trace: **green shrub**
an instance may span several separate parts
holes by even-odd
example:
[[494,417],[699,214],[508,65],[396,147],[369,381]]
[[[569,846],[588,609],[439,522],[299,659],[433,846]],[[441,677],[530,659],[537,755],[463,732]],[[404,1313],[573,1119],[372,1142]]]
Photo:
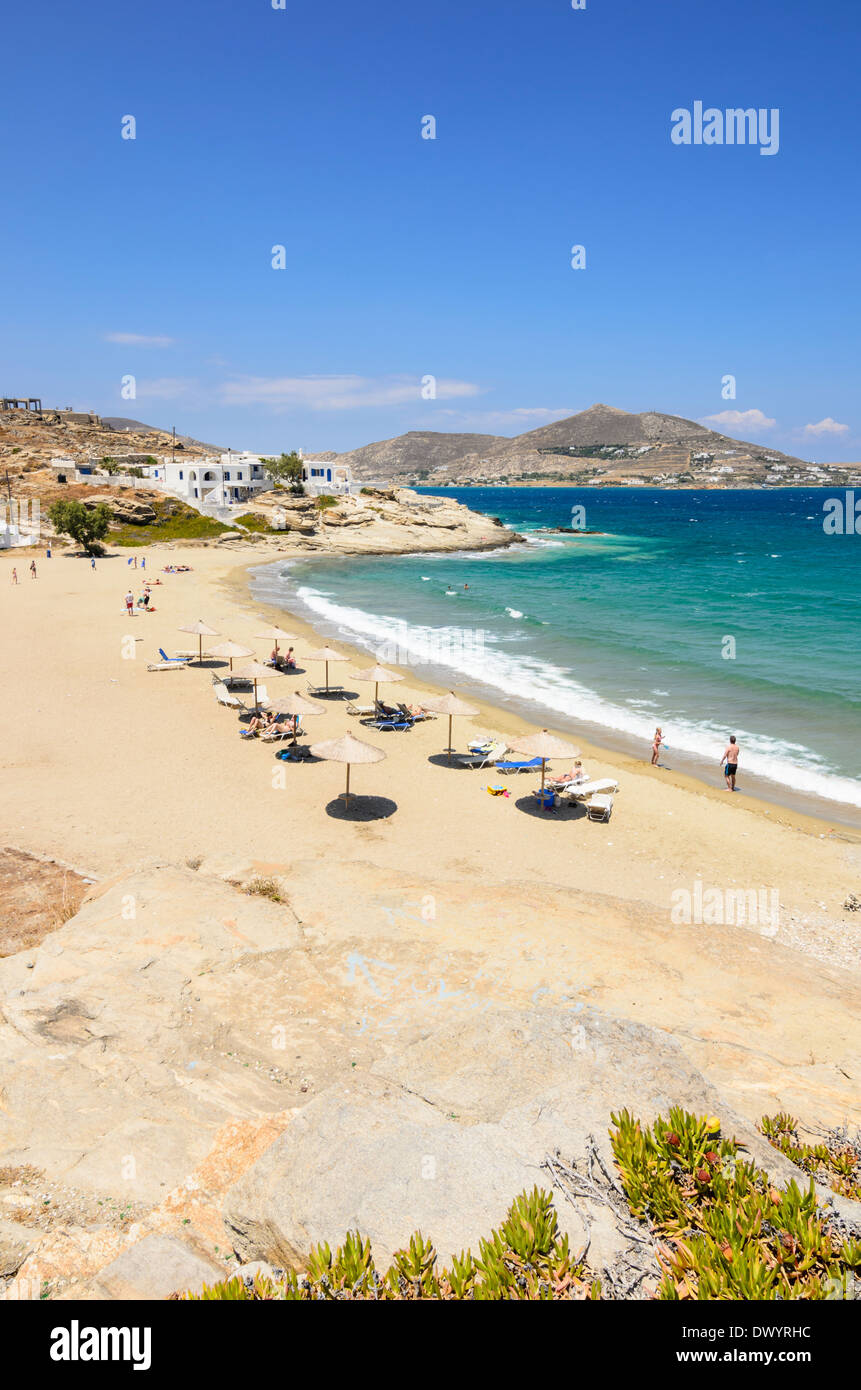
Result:
[[[650,1225],[655,1244],[658,1300],[816,1300],[848,1297],[850,1277],[861,1272],[861,1240],[845,1238],[829,1221],[829,1213],[818,1203],[813,1183],[803,1192],[793,1180],[784,1191],[774,1187],[765,1171],[739,1156],[740,1144],[722,1136],[717,1117],[699,1117],[674,1106],[667,1122],[659,1115],[650,1130],[626,1111],[612,1116],[611,1145],[632,1216]],[[249,1287],[239,1276],[172,1298],[195,1301],[292,1300],[596,1300],[602,1297],[601,1285],[580,1256],[571,1256],[567,1236],[561,1236],[551,1194],[536,1188],[517,1197],[502,1225],[479,1243],[478,1257],[469,1251],[452,1260],[451,1268],[438,1269],[435,1247],[417,1231],[384,1274],[376,1270],[368,1240],[354,1230],[334,1252],[324,1243],[312,1249],[305,1272],[255,1278]],[[784,1134],[788,1115],[767,1122]]]
[[258,533],[270,533],[272,529],[267,518],[262,514],[250,512],[236,518],[236,525],[243,527],[247,530]]
[[338,505],[336,498],[330,495],[322,494],[316,498],[316,505],[319,510],[325,510],[334,507]]
[[232,528],[212,518],[204,516],[177,499],[164,497],[152,499],[152,505],[156,512],[156,521],[141,525],[123,525],[111,534],[111,541],[122,547],[136,547],[168,541],[192,539],[211,539]]
[[650,1130],[626,1111],[612,1117],[611,1143],[632,1214],[650,1224],[657,1239],[658,1259],[663,1275],[656,1297],[663,1300],[755,1300],[822,1299],[845,1294],[849,1272],[861,1268],[861,1242],[845,1240],[826,1224],[826,1212],[819,1206],[812,1179],[808,1191],[801,1191],[793,1179],[784,1191],[775,1188],[764,1170],[738,1156],[739,1143],[720,1137],[720,1124],[673,1107],[668,1122],[659,1116]]
[[600,1297],[600,1286],[581,1261],[570,1255],[567,1236],[559,1236],[557,1217],[550,1194],[538,1189],[520,1195],[511,1206],[504,1224],[481,1243],[478,1258],[469,1251],[452,1260],[451,1268],[438,1269],[435,1247],[418,1232],[413,1235],[406,1249],[396,1252],[392,1265],[383,1275],[376,1270],[368,1241],[357,1232],[349,1232],[334,1254],[325,1242],[312,1250],[305,1275],[288,1271],[282,1279],[256,1278],[250,1290],[238,1276],[202,1290],[202,1294],[173,1295],[192,1301],[290,1300],[305,1301],[324,1299],[356,1301],[377,1300],[579,1300]]
[[807,1173],[828,1182],[835,1192],[855,1200],[861,1200],[861,1151],[844,1136],[830,1135],[827,1142],[812,1146],[801,1142],[798,1135],[798,1122],[792,1116],[781,1112],[771,1117],[763,1116],[759,1128],[772,1145]]

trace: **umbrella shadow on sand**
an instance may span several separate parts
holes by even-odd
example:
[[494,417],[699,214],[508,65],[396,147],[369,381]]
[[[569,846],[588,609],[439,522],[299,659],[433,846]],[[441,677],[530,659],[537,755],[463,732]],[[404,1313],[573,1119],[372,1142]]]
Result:
[[367,795],[359,795],[351,793],[347,801],[343,794],[328,803],[325,808],[327,815],[337,820],[359,822],[368,822],[387,818],[393,815],[398,809],[397,803],[386,797]]
[[[451,757],[445,752],[428,755],[427,762],[432,765],[462,771],[476,771],[476,767],[471,767],[459,760],[463,755],[452,751]],[[493,773],[493,769],[490,765],[482,771],[489,774]]]
[[570,821],[586,818],[586,807],[581,803],[568,801],[567,798],[562,799],[559,804],[552,809],[544,809],[538,796],[532,794],[519,798],[515,803],[516,808],[523,813],[534,817]]

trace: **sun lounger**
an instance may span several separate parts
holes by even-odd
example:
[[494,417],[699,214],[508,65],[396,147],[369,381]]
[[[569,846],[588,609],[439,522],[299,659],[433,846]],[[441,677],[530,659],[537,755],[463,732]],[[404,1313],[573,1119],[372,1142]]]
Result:
[[405,731],[413,728],[415,720],[405,718],[399,714],[395,716],[376,716],[363,722],[378,731]]
[[596,821],[609,821],[613,810],[614,799],[611,794],[597,794],[592,796],[586,808],[588,819]]
[[317,696],[329,694],[337,694],[342,695],[346,692],[344,686],[331,684],[327,686],[323,685],[317,686],[307,683],[306,688],[309,694],[313,696]]
[[373,705],[357,705],[352,702],[347,702],[346,709],[347,714],[354,716],[368,717],[375,714],[375,710]]
[[380,701],[374,701],[375,714],[365,720],[368,725],[380,731],[404,731],[413,727],[415,719],[408,711],[405,715],[399,707],[387,707]]
[[542,759],[537,757],[527,761],[497,761],[495,767],[497,771],[506,773],[515,772],[526,772],[541,768],[542,764]]
[[260,736],[262,742],[278,742],[287,739],[292,740],[304,735],[305,731],[301,726],[294,731],[291,720],[287,723],[277,723],[263,732]]
[[187,654],[180,655],[172,658],[167,656],[163,649],[159,647],[158,651],[163,663],[170,664],[178,663],[185,664],[188,658]]
[[600,795],[617,793],[619,789],[618,784],[614,779],[595,779],[579,783],[571,783],[561,789],[573,800],[584,800],[596,794]]
[[232,694],[224,683],[216,680],[213,684],[214,692],[219,704],[233,709],[237,709],[245,712],[247,708],[242,700],[237,696]]
[[158,663],[147,663],[147,671],[160,671],[186,669],[188,664],[185,660],[178,661],[176,660],[167,660],[169,661]]
[[499,760],[504,758],[508,747],[503,743],[497,742],[486,745],[483,749],[472,752],[466,755],[458,755],[457,760],[461,765],[472,768],[481,769],[493,764],[498,764]]

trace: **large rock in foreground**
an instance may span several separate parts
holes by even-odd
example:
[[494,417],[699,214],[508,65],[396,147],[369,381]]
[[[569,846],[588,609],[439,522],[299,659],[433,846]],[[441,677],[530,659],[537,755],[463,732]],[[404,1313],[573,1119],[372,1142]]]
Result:
[[[677,1103],[700,1113],[720,1110],[724,1123],[756,1150],[762,1142],[728,1109],[671,1038],[655,1030],[590,1011],[575,1016],[507,1009],[462,1025],[443,1039],[435,1035],[374,1066],[374,1075],[331,1089],[307,1106],[227,1194],[224,1219],[240,1257],[303,1268],[310,1247],[318,1242],[339,1243],[350,1228],[370,1237],[378,1267],[384,1268],[416,1228],[432,1240],[445,1263],[469,1246],[477,1254],[479,1240],[504,1218],[511,1201],[521,1190],[552,1183],[543,1161],[559,1149],[564,1160],[583,1154],[591,1136],[608,1167],[612,1165],[607,1129],[611,1112],[626,1107],[649,1118]],[[624,1243],[606,1206],[581,1202],[575,1209],[560,1199],[556,1202],[561,1225],[578,1249],[591,1240],[591,1261],[599,1266],[611,1262]]]

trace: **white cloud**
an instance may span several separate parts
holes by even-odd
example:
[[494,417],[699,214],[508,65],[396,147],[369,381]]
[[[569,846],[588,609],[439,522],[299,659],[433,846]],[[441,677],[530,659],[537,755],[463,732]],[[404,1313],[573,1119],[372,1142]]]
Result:
[[741,427],[750,431],[756,432],[773,428],[776,424],[776,420],[768,417],[759,409],[751,409],[746,411],[728,410],[714,415],[703,417],[701,423]]
[[849,433],[849,425],[836,422],[832,417],[826,417],[817,423],[808,423],[803,428],[803,434],[810,436],[835,435]]
[[[422,382],[420,377],[365,378],[356,375],[285,377],[274,378],[242,377],[223,383],[220,392],[224,404],[267,406],[277,412],[293,408],[321,411],[407,404],[422,400]],[[475,384],[439,378],[436,382],[434,399],[443,400],[476,395],[480,388]]]
[[125,345],[143,347],[167,347],[173,344],[175,339],[165,336],[152,336],[129,333],[108,333],[104,335],[104,341]]

